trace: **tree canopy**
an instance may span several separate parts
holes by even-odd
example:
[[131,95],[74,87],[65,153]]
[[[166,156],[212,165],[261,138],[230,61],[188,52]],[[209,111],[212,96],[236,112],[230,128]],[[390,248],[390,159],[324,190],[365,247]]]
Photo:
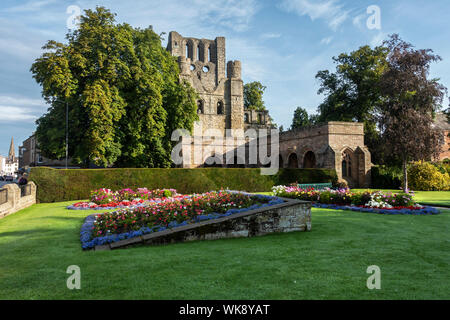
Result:
[[311,126],[315,124],[316,124],[317,119],[317,115],[309,115],[306,109],[299,107],[298,106],[294,112],[293,119],[291,127],[291,130],[296,129],[298,129]]
[[102,166],[167,167],[171,165],[170,154],[173,144],[170,140],[172,131],[178,128],[192,130],[193,122],[198,119],[196,112],[196,92],[188,83],[179,81],[179,70],[176,60],[162,47],[160,37],[149,28],[144,29],[134,28],[127,24],[117,24],[113,13],[102,7],[98,7],[94,10],[86,10],[81,17],[79,28],[68,33],[66,37],[67,44],[49,40],[43,48],[46,52],[32,64],[31,71],[35,79],[42,87],[42,95],[50,105],[47,113],[37,120],[36,134],[43,155],[52,158],[62,158],[65,154],[65,105],[69,106],[69,155],[75,163],[85,165],[92,163]]
[[414,49],[412,45],[400,39],[398,35],[394,34],[383,44],[389,49],[388,61],[389,67],[383,74],[380,80],[380,90],[383,96],[383,102],[380,106],[378,123],[380,127],[383,147],[389,152],[397,155],[403,161],[404,175],[403,188],[408,189],[407,170],[407,163],[412,160],[428,160],[439,154],[441,145],[439,133],[433,129],[433,116],[441,106],[446,90],[436,79],[428,79],[431,63],[440,61],[442,59],[430,49]]
[[365,131],[365,143],[371,150],[376,159],[376,149],[379,143],[379,136],[376,129],[376,124],[375,117],[378,107],[383,101],[379,86],[379,82],[382,75],[388,67],[387,57],[388,53],[388,49],[383,46],[379,46],[372,49],[370,46],[362,46],[357,50],[350,53],[343,53],[333,59],[336,64],[336,72],[333,73],[327,70],[319,71],[316,76],[320,83],[320,88],[318,94],[325,94],[325,100],[318,108],[318,122],[339,121],[356,121],[364,123]]
[[266,110],[265,104],[263,100],[263,95],[266,88],[259,81],[254,81],[244,85],[244,106],[246,109],[253,110],[261,111]]

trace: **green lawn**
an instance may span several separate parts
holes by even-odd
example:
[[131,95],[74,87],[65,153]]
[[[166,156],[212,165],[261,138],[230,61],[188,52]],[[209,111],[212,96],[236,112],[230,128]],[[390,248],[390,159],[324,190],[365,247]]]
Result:
[[[313,209],[312,231],[270,235],[256,238],[228,239],[177,244],[157,247],[139,247],[114,251],[82,252],[78,234],[84,217],[93,211],[71,211],[64,209],[68,203],[38,204],[0,220],[0,299],[450,299],[450,244],[449,240],[450,210],[436,216],[384,216],[367,213]],[[366,289],[367,268],[370,264],[381,267],[382,290],[371,290]],[[81,290],[69,290],[66,286],[66,270],[69,265],[78,265],[81,269]]]

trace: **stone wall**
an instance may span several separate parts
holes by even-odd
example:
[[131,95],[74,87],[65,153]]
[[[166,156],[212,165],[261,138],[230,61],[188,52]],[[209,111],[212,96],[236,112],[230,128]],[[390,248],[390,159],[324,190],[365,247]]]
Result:
[[218,219],[206,221],[164,231],[145,235],[140,237],[124,240],[106,245],[96,246],[94,250],[106,250],[129,247],[135,245],[157,245],[181,242],[201,240],[212,240],[226,238],[251,237],[266,235],[272,233],[276,233],[300,231],[311,231],[311,203],[309,202],[292,199],[283,199],[286,201],[281,204],[240,213]]
[[7,189],[7,199],[8,199],[6,203],[0,205],[0,219],[8,215],[16,212],[20,210],[28,207],[36,203],[36,186],[33,182],[29,182],[28,185],[31,190],[31,194],[26,196],[21,197],[21,191],[20,187],[16,184],[12,183],[13,184],[6,184],[2,189]]
[[329,122],[325,124],[312,127],[280,133],[280,167],[289,168],[322,168],[335,169],[339,180],[344,181],[351,187],[369,187],[371,180],[371,156],[369,150],[364,144],[364,127],[362,123],[342,122]]
[[442,138],[443,142],[441,148],[442,152],[439,155],[439,156],[438,160],[441,161],[446,159],[450,159],[450,131],[448,130],[446,131],[442,131]]

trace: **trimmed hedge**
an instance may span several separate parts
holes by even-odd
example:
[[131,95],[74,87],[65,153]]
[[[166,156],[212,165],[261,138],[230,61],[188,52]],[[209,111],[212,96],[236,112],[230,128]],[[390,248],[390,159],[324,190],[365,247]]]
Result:
[[30,178],[37,186],[37,201],[43,203],[75,200],[88,199],[90,191],[101,188],[108,188],[116,190],[128,187],[132,188],[145,187],[149,189],[175,188],[181,194],[198,193],[222,189],[220,188],[253,192],[271,191],[272,187],[276,185],[286,185],[293,182],[304,183],[337,183],[337,176],[335,170],[329,169],[280,169],[276,175],[266,176],[260,174],[260,169],[242,168],[206,168],[186,169],[178,168],[174,169],[156,168],[147,169],[131,168],[97,169],[57,169],[42,167],[35,167],[31,169]]
[[373,165],[371,172],[371,187],[375,189],[400,189],[402,185],[402,168],[398,167],[374,166]]

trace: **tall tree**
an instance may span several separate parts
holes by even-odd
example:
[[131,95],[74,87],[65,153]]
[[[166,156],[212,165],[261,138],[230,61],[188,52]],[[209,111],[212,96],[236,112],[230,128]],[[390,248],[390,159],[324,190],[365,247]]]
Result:
[[85,165],[90,162],[103,166],[115,165],[141,167],[166,167],[170,165],[171,133],[174,128],[192,129],[193,123],[197,118],[196,111],[196,93],[188,84],[180,82],[178,66],[175,60],[161,45],[161,38],[150,29],[136,29],[127,24],[115,24],[115,14],[102,7],[98,7],[94,10],[86,10],[80,21],[79,29],[67,33],[68,44],[50,41],[42,48],[47,51],[32,64],[31,71],[35,79],[42,87],[42,94],[46,101],[51,105],[47,113],[37,120],[36,134],[44,155],[53,158],[61,158],[65,153],[64,137],[65,133],[65,105],[69,104],[69,154],[74,162]]
[[380,88],[383,95],[383,102],[380,106],[379,122],[382,134],[383,145],[388,151],[397,155],[401,158],[403,165],[403,189],[408,190],[407,165],[409,161],[429,159],[438,154],[440,150],[439,133],[433,129],[433,116],[439,109],[444,97],[446,89],[435,79],[428,79],[431,63],[442,60],[439,56],[434,54],[431,49],[414,49],[412,45],[400,39],[398,35],[394,34],[383,44],[389,49],[388,61],[390,65],[380,80]]
[[326,95],[323,103],[319,105],[318,110],[319,116],[317,122],[340,121],[356,121],[364,123],[365,131],[365,143],[372,152],[375,159],[377,154],[376,150],[379,144],[379,136],[377,131],[375,118],[376,114],[377,106],[381,103],[382,99],[378,84],[381,77],[387,66],[387,59],[388,49],[383,46],[376,47],[372,49],[370,46],[362,46],[357,50],[350,53],[351,54],[343,53],[333,59],[336,64],[336,72],[333,73],[327,70],[319,71],[316,76],[320,83],[320,88],[318,93]]
[[291,127],[291,130],[296,129],[298,129],[310,126],[315,124],[316,122],[317,115],[309,115],[306,109],[299,107],[298,106],[294,112],[293,119]]
[[266,88],[259,81],[254,81],[244,85],[244,106],[246,109],[259,111],[266,110],[265,104],[263,100],[263,95]]

